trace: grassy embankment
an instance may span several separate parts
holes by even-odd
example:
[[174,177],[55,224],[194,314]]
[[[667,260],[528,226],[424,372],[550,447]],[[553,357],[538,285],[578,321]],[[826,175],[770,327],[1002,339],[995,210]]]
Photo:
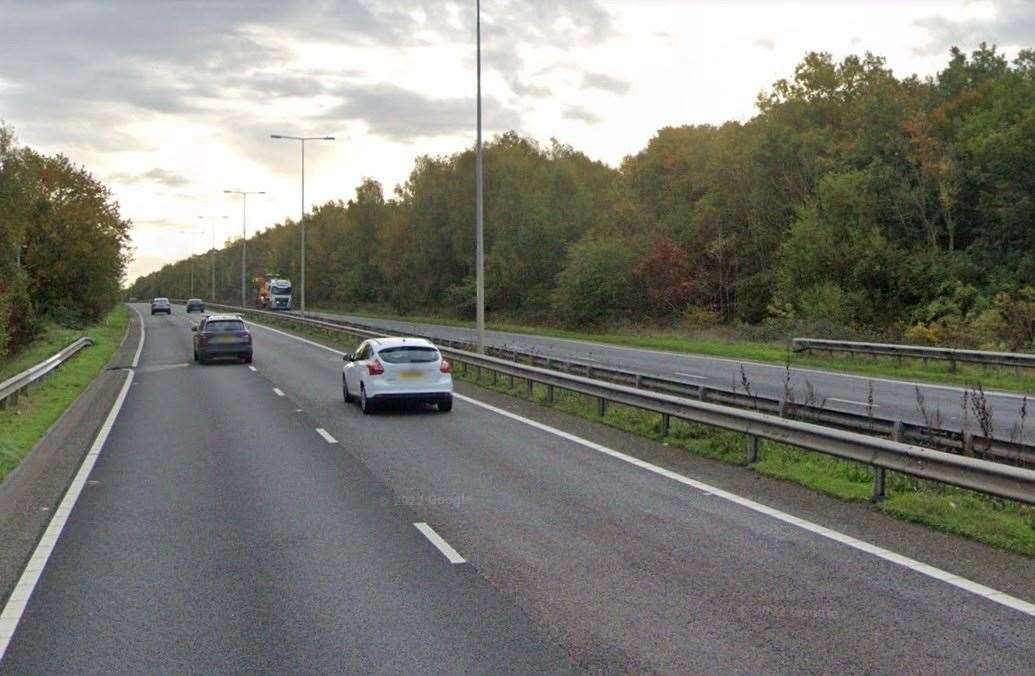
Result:
[[[965,536],[1020,554],[1035,556],[1035,508],[889,472],[886,487],[887,499],[873,507],[897,518],[924,524],[933,528]],[[662,436],[660,416],[636,409],[611,404],[603,418],[597,417],[596,402],[576,394],[557,391],[553,405],[547,402],[545,387],[533,387],[533,399],[536,403],[645,437],[697,455],[732,464],[743,464],[745,460],[745,437],[673,419],[668,436]],[[867,502],[872,492],[872,470],[866,466],[771,442],[761,442],[758,461],[747,468],[764,475],[793,482],[840,499],[856,502]],[[359,340],[338,333],[310,327],[301,327],[289,321],[256,316],[260,321],[347,351],[354,350]],[[494,386],[486,375],[477,386],[524,399],[526,386],[519,380],[512,389],[502,377]],[[474,383],[474,369],[469,369],[466,378],[457,370],[455,378]]]
[[14,469],[111,359],[124,337],[129,317],[129,310],[120,304],[97,324],[78,331],[49,324],[42,335],[28,347],[0,364],[0,380],[5,379],[53,355],[82,335],[88,336],[95,341],[37,385],[30,387],[28,396],[19,398],[18,404],[0,412],[0,481]]
[[[548,326],[535,326],[502,322],[488,322],[487,327],[492,330],[596,342],[612,345],[785,365],[789,357],[792,366],[848,372],[866,376],[895,378],[902,380],[948,384],[972,387],[979,383],[983,388],[1035,394],[1035,370],[1022,370],[1020,374],[1009,368],[988,368],[977,365],[958,364],[953,371],[947,362],[929,361],[926,365],[920,360],[881,358],[837,356],[789,352],[787,345],[776,342],[754,342],[706,330],[681,332],[659,327],[641,327],[601,332],[574,331]],[[430,323],[473,329],[473,322],[439,317],[399,316],[375,312],[322,308],[326,312],[418,323]]]

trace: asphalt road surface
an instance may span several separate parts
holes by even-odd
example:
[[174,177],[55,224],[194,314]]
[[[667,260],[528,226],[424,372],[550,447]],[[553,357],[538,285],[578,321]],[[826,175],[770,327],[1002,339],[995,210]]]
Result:
[[[546,356],[589,361],[638,373],[661,376],[693,384],[743,392],[740,370],[742,364],[752,392],[760,396],[782,399],[785,388],[786,371],[785,366],[610,345],[596,342],[487,330],[486,339],[491,346],[533,352]],[[798,401],[804,401],[811,386],[815,400],[830,409],[865,415],[868,411],[869,387],[872,382],[875,417],[919,424],[933,424],[940,419],[943,428],[958,431],[966,424],[968,431],[980,434],[981,430],[971,410],[965,422],[961,404],[965,390],[958,387],[912,382],[887,378],[861,376],[809,368],[792,368],[790,385]],[[476,335],[474,329],[322,312],[308,312],[312,318],[340,319],[399,334],[416,333],[435,338],[474,342]],[[1030,419],[1021,422],[1022,395],[987,391],[986,396],[992,411],[996,436],[1003,439],[1020,438],[1035,444],[1035,423]],[[917,386],[921,392],[929,419],[926,423],[917,400]]]
[[[875,554],[705,486],[676,480],[470,399],[458,398],[452,414],[405,408],[367,417],[341,401],[340,354],[256,325],[254,370],[238,363],[200,367],[191,362],[189,321],[178,306],[171,317],[145,315],[147,337],[135,379],[110,436],[21,619],[0,669],[1,673],[536,673],[578,671],[678,673],[927,672],[1031,673],[1035,667],[1035,616],[906,566],[905,560]],[[413,524],[426,523],[468,562],[453,565]]]

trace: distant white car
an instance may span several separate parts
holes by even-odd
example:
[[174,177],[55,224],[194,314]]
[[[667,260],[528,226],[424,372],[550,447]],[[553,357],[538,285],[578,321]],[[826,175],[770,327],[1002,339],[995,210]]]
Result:
[[343,380],[343,396],[346,404],[358,399],[363,413],[371,413],[380,403],[396,400],[430,403],[436,404],[439,412],[449,412],[452,407],[453,382],[451,365],[442,356],[434,344],[423,338],[380,338],[364,341],[356,352],[344,355]]

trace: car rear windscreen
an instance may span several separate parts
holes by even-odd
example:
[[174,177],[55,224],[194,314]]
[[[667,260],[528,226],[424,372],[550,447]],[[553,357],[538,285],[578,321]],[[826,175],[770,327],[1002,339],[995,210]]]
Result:
[[206,325],[205,332],[214,333],[223,333],[242,332],[246,330],[244,323],[239,320],[220,320],[216,321],[209,321]]
[[434,348],[421,346],[402,346],[385,348],[378,351],[378,356],[387,363],[395,364],[435,362],[439,357],[438,351]]

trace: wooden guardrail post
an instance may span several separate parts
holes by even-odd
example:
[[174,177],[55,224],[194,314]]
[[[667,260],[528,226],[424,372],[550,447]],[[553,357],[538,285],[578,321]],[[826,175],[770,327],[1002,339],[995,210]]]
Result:
[[554,386],[548,383],[547,388],[547,402],[553,405],[555,398]]
[[602,397],[597,397],[597,417],[604,417],[606,413],[606,409],[607,403],[606,399]]
[[670,432],[671,418],[669,414],[663,413],[661,416],[661,435],[663,438],[668,436]]
[[530,378],[526,378],[526,398],[530,400],[533,398],[533,380]]

